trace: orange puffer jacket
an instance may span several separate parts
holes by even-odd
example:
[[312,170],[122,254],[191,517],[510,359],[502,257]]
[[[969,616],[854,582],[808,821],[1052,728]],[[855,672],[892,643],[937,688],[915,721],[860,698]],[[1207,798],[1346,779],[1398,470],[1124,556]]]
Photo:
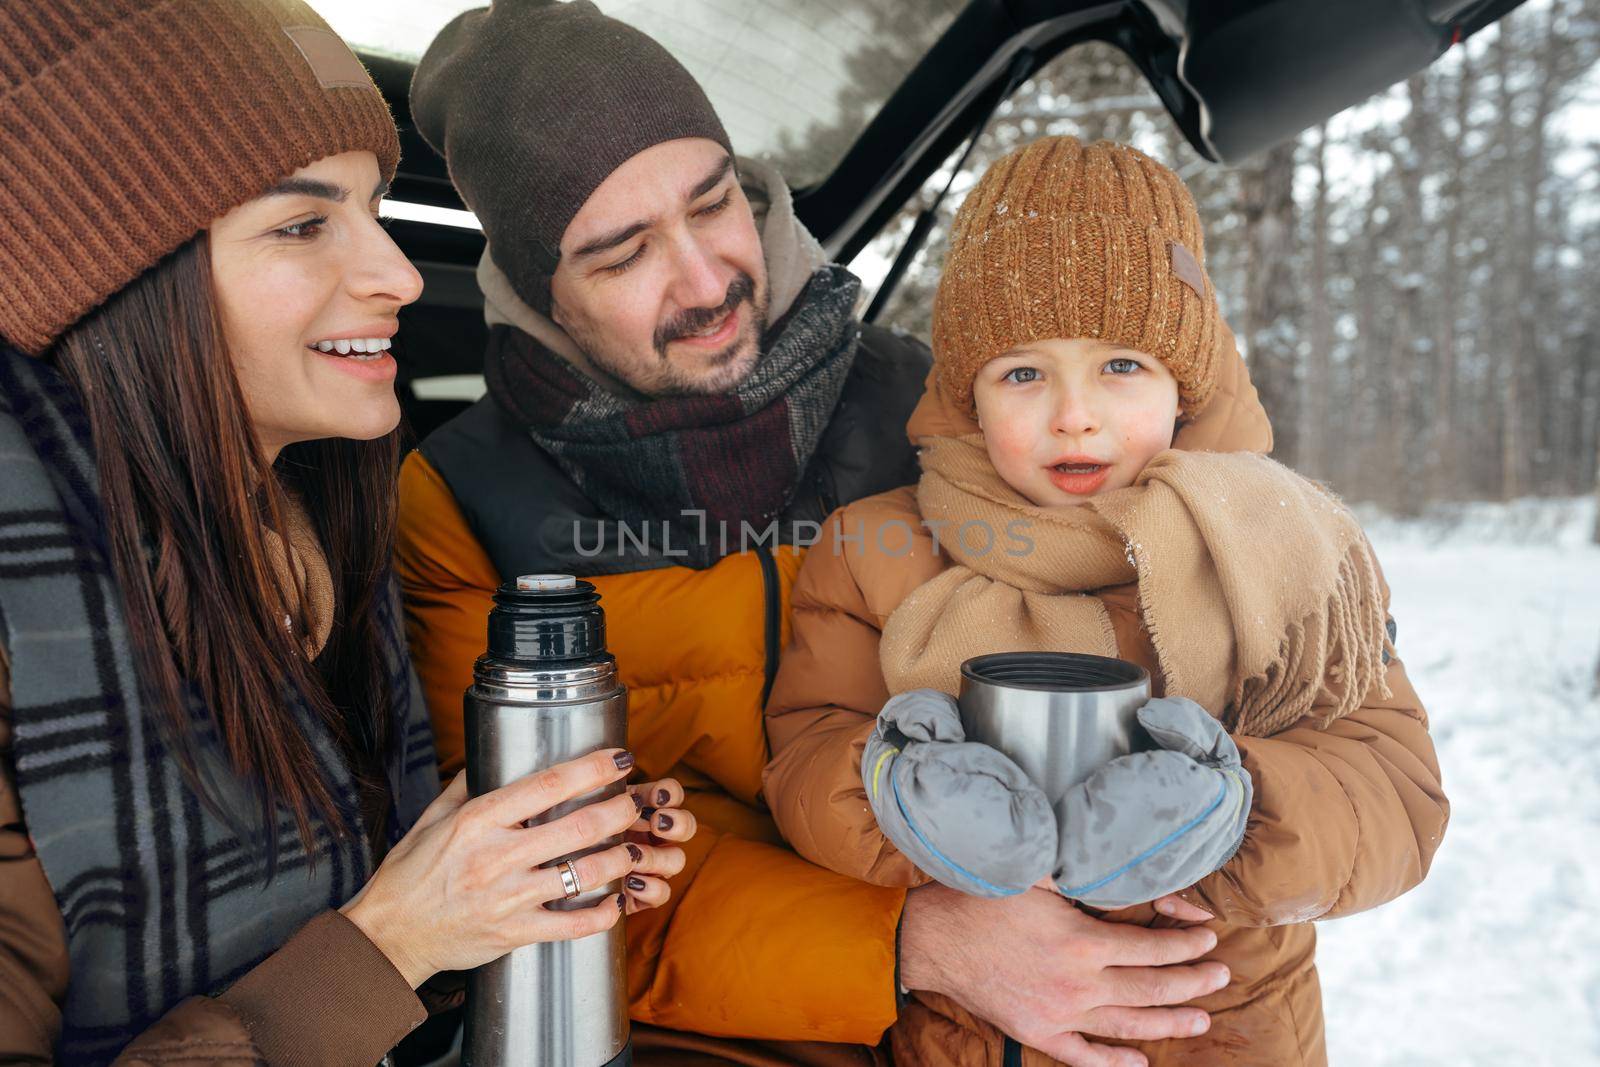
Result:
[[[1232,983],[1195,1004],[1213,1014],[1212,1029],[1200,1038],[1137,1045],[1155,1067],[1183,1064],[1277,1067],[1326,1064],[1320,991],[1313,962],[1315,935],[1309,920],[1349,914],[1391,900],[1422,881],[1445,830],[1448,812],[1425,714],[1398,659],[1388,665],[1389,698],[1373,700],[1325,730],[1301,724],[1269,738],[1236,738],[1256,791],[1244,845],[1232,860],[1183,894],[1215,915],[1216,958],[1231,967]],[[921,525],[914,489],[905,488],[858,501],[835,516],[849,540],[835,553],[822,541],[807,556],[793,596],[793,631],[766,711],[772,756],[764,787],[780,829],[800,854],[826,867],[884,886],[911,886],[928,881],[877,831],[859,778],[860,754],[888,693],[879,665],[879,638],[886,619],[914,589],[950,564]],[[1002,1034],[949,999],[916,995],[890,1034],[896,1062],[923,1067],[1001,1063]],[[1205,415],[1206,425],[1184,429],[1177,448],[1267,451],[1271,437],[1252,389],[1240,374],[1230,379]],[[1121,655],[1148,668],[1160,690],[1154,651],[1140,621],[1135,585],[1100,591],[1116,632]],[[931,391],[910,422],[911,436],[971,432]],[[1144,905],[1107,915],[1113,921],[1170,926]],[[1038,1067],[1052,1062],[1040,1052],[1024,1050],[1023,1063]],[[905,528],[919,532],[910,552],[905,550]]]
[[[628,920],[628,967],[632,1018],[675,1029],[733,1037],[875,1043],[894,1018],[894,934],[903,904],[903,890],[867,886],[813,865],[786,848],[757,799],[766,752],[760,713],[764,671],[763,575],[755,554],[731,555],[704,572],[674,567],[591,577],[606,610],[607,641],[629,693],[629,745],[644,776],[681,779],[701,830],[687,845],[688,867],[671,881],[671,901]],[[448,777],[464,764],[462,697],[486,642],[486,621],[499,576],[462,517],[448,488],[421,453],[413,453],[403,465],[399,569],[405,589],[413,657],[432,713],[442,771]],[[773,552],[786,603],[802,557],[782,545]]]

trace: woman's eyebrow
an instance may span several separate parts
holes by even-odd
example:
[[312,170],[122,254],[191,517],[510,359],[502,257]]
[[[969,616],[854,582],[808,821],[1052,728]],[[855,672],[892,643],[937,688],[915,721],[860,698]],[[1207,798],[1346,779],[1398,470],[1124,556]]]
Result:
[[263,196],[303,195],[342,204],[348,197],[349,191],[343,187],[324,181],[307,178],[290,177],[279,182],[265,192]]
[[[266,191],[262,196],[305,195],[342,204],[349,197],[349,191],[343,187],[332,183],[315,179],[290,177],[281,181]],[[391,183],[386,179],[380,179],[368,200],[381,199],[388,191]]]

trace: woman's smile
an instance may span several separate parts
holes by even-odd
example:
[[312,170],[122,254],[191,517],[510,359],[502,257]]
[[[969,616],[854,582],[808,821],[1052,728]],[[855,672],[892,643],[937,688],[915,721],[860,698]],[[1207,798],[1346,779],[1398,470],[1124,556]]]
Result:
[[393,382],[399,367],[389,351],[398,325],[390,323],[380,328],[367,328],[330,335],[305,346],[319,357],[338,367],[340,371],[365,382],[384,383]]

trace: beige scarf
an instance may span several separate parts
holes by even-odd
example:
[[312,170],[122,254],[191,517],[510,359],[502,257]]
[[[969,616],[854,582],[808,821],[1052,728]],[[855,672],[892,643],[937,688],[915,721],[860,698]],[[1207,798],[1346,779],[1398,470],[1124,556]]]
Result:
[[1348,714],[1373,692],[1385,695],[1386,614],[1374,556],[1355,518],[1331,493],[1268,458],[1251,453],[1162,452],[1131,486],[1066,508],[1034,506],[1002,480],[987,455],[981,434],[927,439],[918,498],[924,520],[943,532],[939,541],[957,564],[920,587],[886,620],[879,657],[891,693],[927,686],[956,694],[963,660],[990,652],[1055,650],[1117,656],[1116,638],[1103,603],[1089,592],[1137,581],[1140,608],[1169,694],[1192,698],[1217,716],[1232,733],[1268,736],[1315,712],[1322,726]]

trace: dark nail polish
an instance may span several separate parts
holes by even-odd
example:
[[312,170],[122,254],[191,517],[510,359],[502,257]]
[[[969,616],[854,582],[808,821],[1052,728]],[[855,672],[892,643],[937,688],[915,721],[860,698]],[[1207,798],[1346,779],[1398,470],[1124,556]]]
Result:
[[656,802],[658,806],[666,806],[670,801],[670,792],[664,788],[658,790],[656,794]]
[[643,853],[639,846],[633,843],[629,843],[625,846],[633,863],[637,864],[642,862],[643,858]]
[[625,911],[626,903],[626,899],[624,894],[619,894],[616,899],[617,905],[619,911]]
[[627,770],[631,768],[635,765],[635,757],[631,752],[623,751],[614,755],[613,759],[616,766],[619,770]]
[[640,814],[641,818],[648,822],[652,821],[657,809],[652,806],[643,806],[640,810]]
[[636,876],[628,876],[625,880],[625,884],[628,889],[637,892],[641,892],[646,888],[646,884],[643,879]]
[[659,830],[664,831],[670,830],[674,824],[674,820],[669,814],[663,813],[658,813],[656,817],[656,825]]
[[642,796],[636,792],[630,794],[637,809],[642,812],[645,806],[644,800]]

